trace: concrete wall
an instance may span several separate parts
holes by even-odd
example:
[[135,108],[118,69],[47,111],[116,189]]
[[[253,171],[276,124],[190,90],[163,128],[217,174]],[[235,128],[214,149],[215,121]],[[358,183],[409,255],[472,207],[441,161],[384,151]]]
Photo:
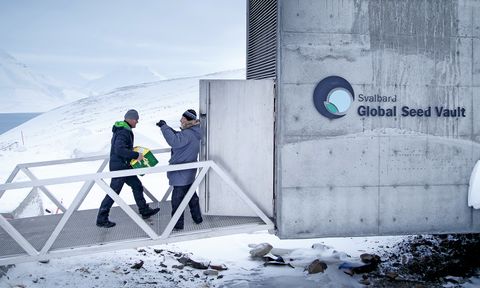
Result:
[[[480,0],[279,0],[279,32],[276,140],[276,211],[279,236],[285,238],[304,238],[321,236],[362,235],[480,231],[480,212],[467,207],[467,192],[470,173],[480,154]],[[330,120],[318,113],[313,104],[313,91],[319,81],[330,75],[342,76],[352,84],[356,98],[347,115],[339,119]],[[367,104],[385,107],[391,106],[419,108],[440,106],[447,108],[465,107],[465,117],[365,117],[358,114],[358,106]],[[362,103],[358,101],[358,94],[396,96],[397,103]]]

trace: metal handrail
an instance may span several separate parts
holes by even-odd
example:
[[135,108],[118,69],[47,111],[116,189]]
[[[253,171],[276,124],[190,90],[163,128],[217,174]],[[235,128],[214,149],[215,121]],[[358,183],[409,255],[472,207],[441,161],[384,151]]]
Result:
[[144,168],[130,169],[106,172],[94,173],[70,176],[59,177],[43,179],[27,181],[0,184],[0,191],[5,190],[11,190],[32,187],[39,187],[49,185],[65,184],[68,183],[83,182],[86,180],[95,180],[99,179],[123,177],[130,176],[165,172],[198,168],[202,168],[208,166],[208,163],[213,162],[210,160],[207,161],[187,163],[183,164],[177,164]]
[[[65,164],[81,162],[86,162],[102,160],[109,159],[110,155],[108,154],[103,154],[105,155],[100,155],[84,157],[65,159],[54,160],[48,161],[38,162],[34,162],[18,164],[19,167],[37,167],[54,165]],[[171,149],[169,148],[162,148],[160,149],[149,150],[154,154],[167,153],[171,151]]]

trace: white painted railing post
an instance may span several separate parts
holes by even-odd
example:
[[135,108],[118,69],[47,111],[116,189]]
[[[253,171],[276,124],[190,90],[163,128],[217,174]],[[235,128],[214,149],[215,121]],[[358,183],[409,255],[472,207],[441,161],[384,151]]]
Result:
[[121,208],[150,238],[155,240],[159,237],[153,229],[148,225],[143,220],[138,214],[134,212],[134,210],[121,199],[119,195],[118,195],[105,183],[103,179],[98,179],[95,181],[114,201],[114,202],[118,204]]
[[[10,175],[7,179],[5,183],[11,183],[16,176],[20,170],[20,169],[19,165],[16,165],[14,169]],[[6,190],[0,190],[0,199],[3,196]]]
[[143,186],[143,191],[146,196],[147,194],[147,197],[151,200],[153,201],[151,202],[157,202],[157,203],[159,202],[156,198],[147,188]]
[[207,166],[203,168],[202,169],[193,183],[182,201],[166,227],[160,238],[163,239],[167,239],[181,215],[184,211],[190,200],[201,182],[204,178],[206,174],[210,167],[208,166]]
[[40,253],[18,232],[0,213],[0,226],[21,246],[29,255],[34,256],[38,255]]
[[[66,210],[66,209],[62,204],[61,202],[57,200],[55,196],[46,188],[47,187],[42,186],[37,187],[63,212],[67,211]],[[21,170],[23,172],[32,180],[38,180],[38,178],[26,167],[22,167]]]
[[212,169],[224,180],[226,184],[230,186],[237,195],[259,216],[265,223],[269,225],[273,225],[273,223],[267,215],[249,198],[235,182],[222,168],[212,161],[208,161],[212,163],[211,164]]
[[169,187],[163,197],[161,201],[161,202],[165,202],[168,198],[170,194],[171,194],[173,190],[173,186],[169,186]]
[[[46,254],[60,234],[66,224],[75,211],[79,208],[81,204],[91,190],[95,182],[93,181],[86,181],[72,202],[70,206],[64,214],[40,252],[41,255],[46,255]],[[103,171],[108,162],[107,160],[104,160],[97,171],[97,173]]]

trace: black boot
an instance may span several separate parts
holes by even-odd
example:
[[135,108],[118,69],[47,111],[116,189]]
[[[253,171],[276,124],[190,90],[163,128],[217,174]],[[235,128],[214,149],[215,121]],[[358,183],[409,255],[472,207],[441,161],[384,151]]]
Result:
[[105,209],[99,209],[99,212],[97,216],[96,224],[98,227],[107,228],[115,227],[116,223],[109,221],[108,217],[109,215],[109,210]]
[[160,209],[161,208],[155,208],[153,209],[149,207],[142,209],[143,210],[139,213],[141,214],[143,219],[147,219],[152,216],[158,213]]
[[194,218],[192,217],[195,224],[201,224],[203,222],[203,218],[201,216],[199,217]]

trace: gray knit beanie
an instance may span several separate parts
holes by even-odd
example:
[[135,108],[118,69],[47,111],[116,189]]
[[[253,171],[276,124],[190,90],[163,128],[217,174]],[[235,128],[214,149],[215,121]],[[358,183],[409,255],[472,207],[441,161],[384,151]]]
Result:
[[196,111],[192,109],[189,109],[183,113],[182,116],[186,118],[189,121],[195,120],[197,119],[197,115]]
[[124,117],[124,119],[130,119],[137,120],[139,119],[139,115],[137,111],[133,109],[131,109],[127,111]]

